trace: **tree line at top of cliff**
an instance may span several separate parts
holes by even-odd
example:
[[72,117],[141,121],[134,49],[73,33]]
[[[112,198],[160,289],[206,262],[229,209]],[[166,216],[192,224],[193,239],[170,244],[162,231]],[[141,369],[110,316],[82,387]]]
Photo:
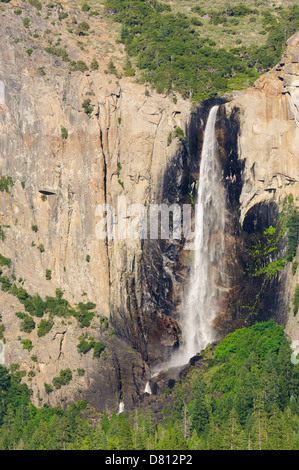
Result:
[[[198,33],[202,26],[200,20],[194,16],[190,17],[180,12],[176,14],[172,13],[170,5],[154,0],[106,0],[106,11],[113,14],[115,20],[122,24],[121,35],[121,41],[125,46],[129,58],[134,58],[136,65],[141,72],[141,81],[147,81],[153,84],[159,93],[166,92],[180,92],[184,98],[191,98],[196,101],[217,96],[221,96],[226,92],[247,86],[257,78],[259,74],[273,67],[280,59],[287,38],[299,29],[299,5],[294,5],[288,8],[282,8],[270,9],[261,12],[264,29],[263,33],[267,35],[266,45],[239,46],[228,49],[218,47],[216,43]],[[261,14],[257,10],[245,7],[241,4],[232,8],[228,8],[209,13],[212,22],[218,25],[248,15],[254,15]],[[203,15],[207,12],[194,10],[195,14]]]

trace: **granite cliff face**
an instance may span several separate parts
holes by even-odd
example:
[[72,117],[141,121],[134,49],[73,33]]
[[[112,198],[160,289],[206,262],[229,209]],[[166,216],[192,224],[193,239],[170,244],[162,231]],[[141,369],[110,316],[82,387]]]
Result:
[[[185,240],[150,240],[124,236],[124,230],[135,216],[120,209],[123,202],[127,208],[134,204],[147,208],[154,204],[191,203],[190,194],[195,194],[204,128],[211,102],[203,103],[197,107],[179,97],[159,95],[130,78],[119,78],[107,73],[107,50],[91,49],[88,38],[80,36],[81,46],[76,43],[79,39],[66,32],[62,11],[76,16],[78,22],[85,19],[82,11],[72,10],[65,1],[63,10],[57,5],[40,17],[32,6],[15,1],[5,5],[5,14],[0,20],[5,47],[0,49],[0,176],[11,177],[14,184],[0,194],[0,224],[5,235],[0,242],[0,253],[11,260],[11,265],[2,267],[3,274],[31,295],[55,296],[57,287],[72,306],[88,301],[96,304],[94,318],[89,326],[82,328],[75,318],[44,315],[54,323],[48,335],[39,337],[36,329],[29,333],[20,331],[21,321],[14,314],[26,310],[11,291],[0,291],[0,309],[5,341],[2,361],[7,367],[17,363],[28,374],[22,379],[32,386],[34,404],[61,404],[61,400],[87,399],[98,409],[117,409],[121,400],[129,409],[142,400],[144,387],[150,375],[149,367],[161,363],[181,341],[179,307],[188,276],[192,252],[186,249]],[[220,107],[217,125],[217,136],[228,196],[226,233],[227,285],[223,285],[223,301],[216,326],[221,334],[255,320],[242,308],[259,294],[259,280],[249,279],[245,268],[250,227],[260,224],[260,231],[270,226],[279,215],[282,198],[291,193],[297,198],[299,168],[298,93],[299,87],[298,54],[299,35],[289,41],[286,55],[278,66],[260,79],[254,86]],[[295,317],[286,315],[299,274],[291,275],[291,268],[288,264],[267,286],[267,292],[259,306],[259,319],[273,316],[285,325],[293,340],[299,338]],[[61,60],[61,46],[64,42],[71,60],[98,58],[99,69],[94,71],[69,71],[69,62]],[[103,203],[114,210],[115,238],[100,236]],[[83,355],[77,348],[81,336],[105,343],[105,355],[93,358],[92,350]],[[73,377],[69,384],[47,393],[44,386],[69,367]],[[105,23],[96,18],[89,20],[92,26],[108,41]],[[44,49],[49,46],[49,28],[60,40],[51,54]],[[121,70],[122,50],[110,37],[109,44],[119,61],[116,66]],[[30,21],[30,28],[25,28],[20,17],[13,12],[19,6]],[[33,350],[24,349],[21,340],[32,340]],[[92,38],[95,45],[99,39],[96,33]],[[104,326],[103,318],[109,319],[109,326]]]
[[[250,88],[225,105],[223,112],[222,129],[236,119],[233,127],[237,136],[232,147],[232,158],[226,160],[226,166],[230,159],[236,163],[234,172],[227,176],[229,194],[233,194],[228,207],[236,216],[239,235],[234,235],[230,242],[236,257],[231,256],[230,269],[232,275],[230,305],[235,302],[235,308],[228,307],[232,314],[226,315],[225,322],[237,325],[243,324],[245,319],[253,320],[244,306],[255,306],[258,319],[273,317],[286,326],[286,330],[292,339],[298,339],[298,330],[297,323],[292,313],[288,314],[295,286],[298,281],[298,273],[292,276],[290,262],[284,269],[273,276],[249,280],[242,268],[248,262],[249,238],[253,231],[261,233],[270,226],[277,226],[285,198],[292,194],[294,198],[298,198],[298,186],[299,166],[298,159],[299,137],[298,117],[299,95],[299,67],[298,63],[299,43],[299,36],[297,32],[288,42],[286,51],[280,63],[272,70],[263,76]],[[283,255],[285,250],[283,242],[278,248],[277,256]],[[237,152],[238,158],[233,157]]]
[[[30,380],[36,402],[58,403],[62,397],[61,390],[46,394],[44,385],[69,367],[74,373],[71,384],[63,388],[63,398],[86,397],[98,408],[116,409],[124,394],[125,403],[132,404],[144,388],[148,372],[144,359],[158,360],[178,339],[179,327],[158,299],[150,299],[158,281],[151,272],[153,253],[144,249],[143,240],[123,237],[123,223],[129,216],[118,212],[120,198],[125,198],[127,208],[133,203],[143,205],[162,201],[162,194],[167,191],[164,175],[174,155],[178,165],[184,165],[180,138],[167,139],[178,126],[186,132],[191,104],[178,98],[176,105],[171,98],[155,94],[132,80],[105,73],[108,59],[99,52],[83,56],[87,62],[95,55],[100,63],[99,69],[92,72],[70,72],[68,63],[46,51],[50,26],[54,34],[68,41],[68,52],[74,61],[81,56],[59,20],[62,10],[58,5],[50,9],[49,18],[39,16],[34,7],[11,2],[5,6],[5,14],[1,18],[1,29],[6,46],[0,52],[1,105],[0,112],[0,137],[1,141],[0,170],[2,176],[12,178],[13,184],[9,192],[1,191],[1,224],[5,233],[1,246],[1,255],[11,259],[11,266],[2,268],[2,272],[31,295],[54,296],[58,287],[72,306],[87,301],[96,303],[96,315],[90,328],[80,329],[76,321],[54,317],[54,326],[49,334],[40,339],[34,330],[31,334],[20,332],[20,322],[14,314],[25,309],[10,292],[2,293],[1,310],[5,333],[4,363],[8,366],[18,362],[22,369],[35,374]],[[76,347],[82,334],[101,340],[106,344],[107,359],[92,359],[92,353],[79,354]],[[120,228],[115,237],[101,239],[99,225],[102,219],[101,208],[106,203],[115,210],[115,226]],[[101,331],[101,317],[107,317],[117,336]],[[81,10],[69,10],[66,2],[64,11],[76,15],[77,22],[83,19]],[[22,339],[30,339],[34,346],[33,351],[23,350]],[[75,370],[84,368],[85,376],[77,379]],[[26,15],[30,22],[30,28],[23,27],[22,18]],[[21,19],[14,12],[20,5],[24,11]],[[37,356],[37,363],[32,362],[31,355]]]

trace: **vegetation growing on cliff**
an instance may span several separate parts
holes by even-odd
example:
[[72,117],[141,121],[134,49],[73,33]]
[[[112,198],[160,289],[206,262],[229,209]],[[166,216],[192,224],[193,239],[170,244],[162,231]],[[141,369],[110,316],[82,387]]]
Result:
[[[259,46],[255,45],[226,48],[222,48],[205,36],[205,31],[201,31],[202,23],[197,18],[191,17],[181,12],[173,13],[170,4],[163,3],[156,0],[106,0],[107,11],[113,13],[115,20],[122,24],[121,41],[125,45],[128,55],[135,58],[137,67],[142,71],[142,80],[151,82],[160,93],[165,92],[178,91],[186,98],[197,100],[223,95],[227,91],[246,86],[257,78],[258,74],[274,66],[279,60],[287,38],[299,28],[299,9],[298,5],[283,9],[279,8],[275,9],[275,14],[268,10],[262,12],[262,21],[267,39],[265,45]],[[222,26],[238,22],[239,18],[252,14],[252,18],[260,14],[259,10],[246,7],[243,3],[233,7],[227,6],[216,11],[204,8],[199,10],[195,8],[194,13],[201,15],[207,14],[213,24]],[[223,35],[228,34],[227,30],[223,31]]]
[[[248,260],[247,269],[250,274],[254,276],[258,276],[265,274],[269,277],[273,276],[283,269],[288,262],[292,262],[296,255],[299,239],[299,213],[292,194],[291,193],[284,201],[281,215],[275,226],[270,226],[261,232],[254,231],[250,236],[250,248],[248,254]],[[291,269],[296,270],[296,264]],[[283,251],[283,245],[285,245],[285,249]]]

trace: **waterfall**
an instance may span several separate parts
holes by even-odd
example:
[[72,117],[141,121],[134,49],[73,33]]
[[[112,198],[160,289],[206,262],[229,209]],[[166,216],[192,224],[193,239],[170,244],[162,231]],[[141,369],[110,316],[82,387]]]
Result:
[[118,413],[120,414],[124,412],[125,406],[124,407],[124,402],[120,402],[119,405],[119,409]]
[[217,145],[215,133],[215,126],[218,106],[214,106],[210,111],[205,130],[201,159],[197,198],[195,212],[194,258],[190,274],[188,289],[182,303],[181,316],[183,343],[182,347],[171,361],[172,365],[178,365],[186,363],[193,356],[209,345],[215,338],[212,323],[219,309],[219,301],[222,269],[221,267],[224,250],[225,191],[221,181],[222,177],[222,169],[217,157]]
[[151,395],[152,393],[151,387],[149,382],[147,382],[144,390],[144,393],[147,393]]

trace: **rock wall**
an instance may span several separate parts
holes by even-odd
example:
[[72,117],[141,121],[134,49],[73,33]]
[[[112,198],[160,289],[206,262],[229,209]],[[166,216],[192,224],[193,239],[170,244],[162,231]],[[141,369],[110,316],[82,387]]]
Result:
[[[191,102],[159,95],[129,78],[121,78],[105,73],[106,59],[97,72],[69,72],[69,64],[45,51],[48,33],[44,33],[51,19],[56,18],[57,35],[67,42],[69,54],[78,55],[64,28],[59,22],[60,6],[54,7],[49,20],[37,14],[33,7],[22,3],[23,15],[31,19],[28,31],[14,11],[17,2],[5,4],[5,15],[1,15],[1,29],[6,46],[0,49],[0,75],[1,91],[0,118],[0,176],[12,178],[13,186],[0,193],[0,222],[5,236],[0,242],[0,253],[11,260],[11,266],[1,268],[2,272],[31,295],[54,296],[58,287],[72,306],[88,300],[96,304],[96,315],[90,327],[82,331],[74,319],[53,318],[54,326],[48,335],[39,338],[36,332],[26,333],[20,331],[20,321],[14,314],[25,309],[10,292],[1,293],[0,309],[5,332],[4,365],[17,364],[30,375],[25,378],[33,389],[35,404],[46,402],[57,405],[61,399],[88,398],[98,408],[117,409],[119,400],[132,405],[143,390],[149,372],[144,361],[159,361],[178,340],[179,326],[165,305],[170,303],[170,294],[164,288],[169,282],[167,269],[158,243],[156,257],[149,241],[125,236],[123,231],[132,216],[118,211],[120,198],[128,208],[133,204],[144,206],[161,202],[170,184],[169,168],[175,159],[177,166],[176,179],[182,167],[187,174],[185,157],[189,152],[179,138],[175,137],[175,128],[181,128],[186,136],[189,129]],[[92,352],[80,355],[76,347],[82,333],[106,344],[107,359],[92,359]],[[108,204],[115,212],[115,238],[101,237],[102,206]],[[73,370],[73,379],[70,385],[46,394],[44,386],[66,368]],[[101,317],[109,317],[109,331],[101,331]],[[22,339],[31,339],[33,351],[23,350]],[[32,40],[33,31],[37,36],[30,55],[25,49]],[[86,374],[80,378],[76,371],[83,368]],[[110,328],[114,328],[114,335],[109,335]],[[32,361],[31,356],[37,356],[37,362]],[[197,136],[192,135],[193,146]],[[83,13],[76,11],[77,18]]]
[[[289,262],[283,270],[270,277],[260,276],[256,278],[246,275],[244,268],[248,260],[251,233],[261,233],[271,225],[276,226],[281,212],[284,199],[291,194],[297,199],[299,195],[298,190],[299,165],[298,154],[299,143],[298,110],[298,84],[299,68],[298,64],[299,34],[297,33],[288,42],[286,51],[280,63],[271,71],[259,78],[252,88],[236,95],[234,99],[227,103],[222,111],[222,128],[227,127],[227,123],[233,123],[230,135],[238,134],[234,146],[228,145],[226,165],[231,161],[238,163],[233,165],[234,171],[226,172],[228,192],[231,196],[228,207],[236,222],[228,231],[228,242],[229,250],[228,261],[231,278],[231,288],[228,306],[224,309],[222,318],[218,319],[220,326],[229,328],[240,326],[249,322],[273,317],[286,326],[286,330],[292,339],[298,339],[299,333],[297,322],[293,316],[291,301],[298,278],[298,272],[293,276]],[[255,307],[253,316],[244,306]],[[278,255],[283,255],[284,245],[279,246]],[[237,152],[238,159],[233,158]]]
[[[81,328],[73,317],[53,317],[54,326],[46,336],[22,332],[16,312],[24,312],[24,307],[11,292],[0,292],[0,311],[5,341],[3,362],[7,366],[17,363],[27,374],[24,380],[33,388],[33,400],[36,405],[86,398],[98,409],[117,410],[120,400],[129,408],[140,402],[150,373],[149,368],[168,358],[171,350],[180,345],[179,307],[188,278],[192,252],[182,239],[154,239],[127,236],[124,231],[135,222],[132,204],[147,208],[155,204],[191,203],[197,187],[200,154],[205,125],[211,102],[202,103],[197,107],[179,97],[159,95],[130,78],[118,78],[106,72],[107,57],[103,58],[98,71],[71,72],[67,63],[45,51],[49,20],[34,13],[34,8],[26,4],[22,6],[31,24],[28,32],[13,11],[19,3],[5,4],[5,13],[0,20],[6,47],[0,49],[0,176],[12,178],[13,186],[0,193],[0,222],[4,235],[0,241],[0,254],[11,259],[11,266],[2,267],[3,274],[32,295],[54,296],[58,287],[72,306],[87,301],[96,303],[95,316],[90,326]],[[224,105],[222,99],[217,124],[218,145],[228,196],[226,224],[226,243],[227,261],[221,309],[215,325],[221,335],[245,324],[273,316],[285,325],[292,339],[299,338],[297,319],[287,312],[299,274],[292,276],[290,264],[266,284],[255,316],[248,313],[261,288],[261,279],[249,278],[245,268],[248,258],[250,227],[268,228],[279,215],[282,201],[289,193],[298,198],[298,157],[298,50],[299,36],[295,35],[289,42],[286,54],[276,68],[258,80],[254,86]],[[80,354],[77,345],[82,334],[105,344],[105,355],[94,359],[91,352]],[[47,394],[44,386],[69,367],[74,375],[70,384]],[[78,50],[59,22],[60,7],[56,6],[51,15],[57,19],[57,34],[67,42],[68,52],[78,59]],[[114,236],[102,236],[103,207],[105,203],[114,216],[112,227]],[[25,50],[34,32],[38,35],[29,54]],[[33,348],[30,352],[22,346],[23,339],[32,340]],[[103,329],[103,317],[109,318],[109,329]],[[84,375],[77,373],[84,368]]]

